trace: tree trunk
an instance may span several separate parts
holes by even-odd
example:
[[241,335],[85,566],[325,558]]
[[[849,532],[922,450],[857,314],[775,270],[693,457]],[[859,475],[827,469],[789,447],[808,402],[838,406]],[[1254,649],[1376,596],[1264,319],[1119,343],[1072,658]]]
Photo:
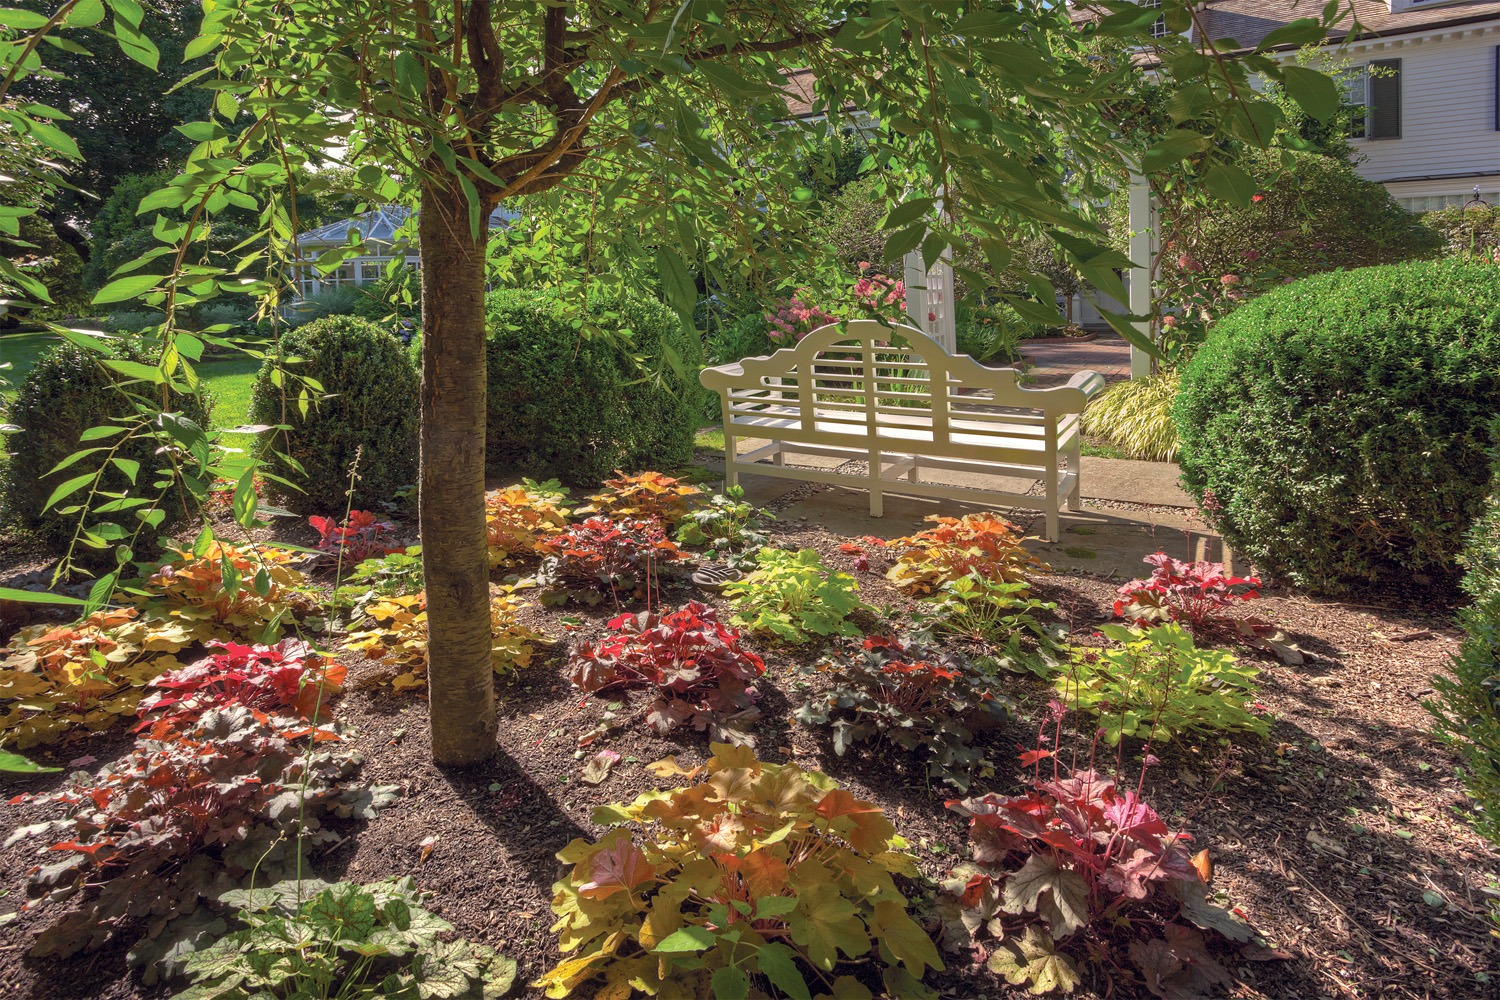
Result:
[[496,751],[496,712],[491,657],[490,598],[484,499],[486,388],[484,295],[489,206],[483,208],[478,236],[471,232],[467,201],[455,178],[435,178],[423,182],[419,219],[423,349],[419,515],[428,617],[428,669],[432,750],[435,764],[461,766],[484,762]]

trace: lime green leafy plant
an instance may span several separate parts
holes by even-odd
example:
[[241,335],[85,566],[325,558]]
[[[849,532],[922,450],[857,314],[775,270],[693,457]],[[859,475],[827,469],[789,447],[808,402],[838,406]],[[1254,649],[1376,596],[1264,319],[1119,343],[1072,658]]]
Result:
[[658,777],[686,775],[690,786],[645,792],[632,803],[604,806],[594,812],[594,822],[623,824],[593,843],[577,838],[557,855],[573,869],[553,886],[555,926],[565,958],[533,984],[555,999],[579,992],[598,997],[631,996],[632,987],[657,997],[738,1000],[753,995],[779,995],[810,1000],[809,973],[836,997],[871,996],[851,975],[833,975],[848,960],[878,960],[890,995],[911,998],[936,997],[919,982],[928,967],[943,968],[933,941],[907,913],[907,901],[892,877],[916,875],[915,861],[881,809],[841,789],[825,774],[759,761],[747,747],[716,744],[705,766],[684,772],[672,757],[649,766]]
[[1242,731],[1266,736],[1271,722],[1255,698],[1258,668],[1239,662],[1232,654],[1218,650],[1197,648],[1190,634],[1173,622],[1146,631],[1108,624],[1100,626],[1100,633],[1120,644],[1119,648],[1075,649],[1072,663],[1054,682],[1070,707],[1097,715],[1107,743],[1115,746],[1124,735],[1166,741],[1191,731],[1222,733]]
[[921,632],[936,639],[955,638],[982,645],[989,650],[988,662],[1014,670],[1030,670],[1045,676],[1066,652],[1061,639],[1067,629],[1060,624],[1049,624],[1039,617],[1056,611],[1057,605],[1029,596],[1030,585],[1025,582],[1007,582],[972,573],[940,585],[936,593],[922,600],[915,617]]
[[383,1000],[490,1000],[508,993],[516,977],[516,963],[486,946],[464,940],[444,941],[437,936],[453,930],[451,925],[420,906],[421,898],[409,878],[366,885],[289,880],[264,888],[231,891],[220,896],[222,902],[239,908],[238,921],[243,925],[187,958],[186,974],[193,982],[175,1000],[348,1000],[379,997]]
[[731,622],[748,630],[771,634],[789,643],[800,644],[815,636],[839,635],[849,637],[863,636],[863,630],[848,618],[857,611],[876,612],[857,597],[858,585],[851,575],[829,569],[813,549],[803,549],[795,553],[776,549],[763,549],[757,557],[758,569],[746,579],[728,584],[724,591],[735,603],[737,611]]

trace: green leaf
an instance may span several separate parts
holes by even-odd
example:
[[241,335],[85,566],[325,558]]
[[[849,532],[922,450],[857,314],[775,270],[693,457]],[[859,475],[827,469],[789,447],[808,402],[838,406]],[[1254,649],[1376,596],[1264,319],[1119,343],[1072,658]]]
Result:
[[67,16],[65,23],[67,27],[74,28],[92,27],[100,23],[105,17],[104,5],[101,0],[79,0]]
[[1204,134],[1182,129],[1173,129],[1143,154],[1141,168],[1143,173],[1155,173],[1173,165],[1190,156],[1205,150],[1211,145],[1211,138]]
[[1262,38],[1256,46],[1256,51],[1265,52],[1283,46],[1298,47],[1322,41],[1327,33],[1319,19],[1310,17],[1293,20],[1275,29]]
[[1206,174],[1205,181],[1209,189],[1216,197],[1244,208],[1249,206],[1256,191],[1255,181],[1248,173],[1233,164],[1216,162],[1209,166]]
[[[796,963],[796,953],[787,945],[777,942],[763,945],[757,954],[759,972],[783,993],[795,1000],[811,1000],[810,990]],[[795,903],[794,897],[772,897],[792,899]]]
[[1337,114],[1340,104],[1340,96],[1338,88],[1330,76],[1304,66],[1288,65],[1282,68],[1282,78],[1288,94],[1309,114],[1320,122],[1329,122]]
[[29,31],[47,26],[49,19],[42,14],[14,8],[0,8],[0,27],[14,29],[21,31]]
[[697,926],[686,926],[676,931],[660,941],[652,951],[656,953],[668,954],[675,953],[695,953],[708,949],[716,943],[714,934],[705,928]]
[[83,606],[86,602],[78,598],[62,594],[40,591],[33,591],[7,587],[0,587],[0,600],[12,601],[26,603],[78,606]]
[[96,304],[105,304],[135,299],[156,287],[163,278],[158,275],[132,275],[111,281],[98,291],[92,301]]
[[155,384],[159,384],[165,381],[165,377],[158,368],[137,362],[111,358],[106,358],[101,361],[105,366],[130,378],[143,380]]
[[60,500],[76,492],[95,479],[95,473],[90,472],[77,476],[62,483],[53,491],[43,506],[44,510],[49,509]]
[[0,772],[23,773],[59,773],[62,769],[57,767],[41,766],[20,755],[7,751],[0,751]]
[[711,987],[716,1000],[742,1000],[750,995],[748,975],[736,966],[724,966],[715,970],[711,979]]
[[132,484],[136,483],[138,474],[141,466],[139,461],[132,459],[117,456],[111,459],[115,466],[129,478]]
[[919,224],[893,232],[886,239],[883,250],[883,255],[886,262],[897,262],[920,244],[927,233],[926,224]]

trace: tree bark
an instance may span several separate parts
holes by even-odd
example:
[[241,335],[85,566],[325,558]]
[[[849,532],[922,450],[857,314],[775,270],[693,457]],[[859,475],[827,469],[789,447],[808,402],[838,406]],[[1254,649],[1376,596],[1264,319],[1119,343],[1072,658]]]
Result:
[[419,214],[423,350],[421,409],[419,518],[427,602],[430,722],[434,763],[461,767],[486,761],[496,752],[496,712],[491,655],[490,600],[484,498],[486,398],[485,263],[490,205],[482,208],[478,234],[471,232],[467,199],[454,177],[432,177],[423,182]]

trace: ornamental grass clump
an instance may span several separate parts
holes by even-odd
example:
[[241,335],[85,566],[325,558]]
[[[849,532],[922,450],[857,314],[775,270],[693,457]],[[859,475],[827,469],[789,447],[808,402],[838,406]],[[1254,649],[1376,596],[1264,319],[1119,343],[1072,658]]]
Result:
[[1161,998],[1209,996],[1235,982],[1218,959],[1233,945],[1251,943],[1255,933],[1245,922],[1209,900],[1207,851],[1190,857],[1188,834],[1170,828],[1137,792],[1089,769],[1035,781],[1022,796],[987,795],[948,802],[948,807],[968,819],[973,862],[956,868],[941,885],[936,906],[945,950],[988,956],[988,969],[1032,993],[1073,992],[1088,976],[1100,994],[1140,995],[1141,989]]
[[857,598],[858,585],[851,575],[827,568],[815,550],[803,549],[795,553],[777,549],[762,549],[757,557],[757,569],[746,579],[728,584],[723,591],[734,603],[736,610],[732,622],[748,630],[772,635],[790,644],[802,644],[817,636],[860,637],[864,631],[848,617],[860,611],[874,613],[875,609]]
[[755,995],[781,995],[809,1000],[813,993],[868,997],[868,989],[846,971],[873,961],[879,965],[890,996],[931,996],[920,980],[928,968],[943,968],[933,941],[907,912],[908,903],[893,876],[916,876],[915,860],[878,806],[856,798],[822,773],[759,761],[748,747],[716,744],[706,765],[684,772],[672,757],[649,766],[660,779],[681,774],[691,785],[644,793],[632,803],[604,806],[594,811],[595,823],[621,824],[596,841],[576,838],[557,856],[572,869],[554,884],[552,906],[563,959],[533,984],[550,998],[630,996],[632,988],[653,996],[743,998]]
[[954,581],[974,573],[987,579],[1024,584],[1028,570],[1046,570],[1046,565],[1023,548],[1019,531],[1014,524],[992,515],[976,514],[959,518],[931,515],[925,519],[934,526],[911,535],[890,540],[883,545],[896,558],[886,576],[896,587],[918,594],[932,593],[944,583]]
[[711,729],[717,738],[738,737],[738,742],[749,742],[743,729],[759,717],[755,681],[767,671],[762,658],[740,646],[740,632],[719,622],[716,609],[692,600],[677,611],[663,615],[651,612],[621,615],[608,623],[614,634],[596,642],[581,641],[568,660],[568,678],[579,690],[593,695],[604,691],[644,688],[655,693],[645,712],[645,720],[661,735],[687,724],[698,730]]
[[1103,438],[1121,450],[1127,458],[1172,463],[1176,458],[1179,445],[1177,430],[1172,418],[1172,407],[1178,393],[1179,377],[1177,369],[1165,369],[1142,379],[1132,379],[1116,383],[1090,402],[1083,415],[1083,429],[1089,435]]
[[975,732],[996,727],[1006,720],[1015,703],[995,689],[993,677],[957,654],[910,639],[874,635],[823,660],[812,669],[827,685],[796,710],[796,719],[806,725],[831,727],[834,752],[843,757],[855,744],[888,742],[906,753],[889,755],[894,763],[913,757],[924,765],[924,776],[941,780],[965,792],[975,769],[993,767],[982,749],[974,745]]
[[1203,733],[1223,739],[1228,733],[1247,732],[1266,737],[1270,729],[1270,718],[1256,700],[1258,668],[1242,663],[1228,652],[1196,647],[1191,635],[1172,622],[1145,631],[1111,624],[1099,626],[1100,633],[1119,644],[1119,648],[1075,648],[1071,665],[1058,668],[1054,684],[1068,706],[1095,715],[1106,742],[1115,746],[1126,735],[1161,743],[1192,733]]

